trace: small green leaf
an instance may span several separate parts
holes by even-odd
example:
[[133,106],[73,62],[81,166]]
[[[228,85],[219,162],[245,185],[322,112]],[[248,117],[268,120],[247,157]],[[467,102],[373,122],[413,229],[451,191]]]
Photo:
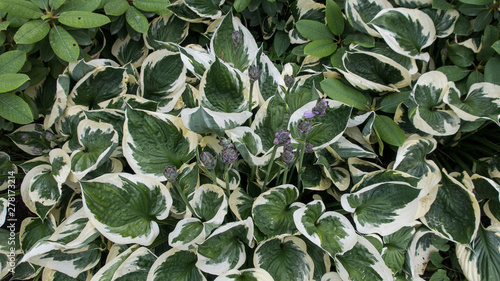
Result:
[[48,22],[43,21],[41,18],[37,20],[29,21],[20,27],[14,36],[14,40],[15,40],[17,44],[30,44],[35,43],[40,41],[46,37],[50,30],[50,26]]
[[274,38],[273,45],[275,51],[278,56],[281,56],[287,50],[290,45],[290,39],[287,32],[282,31],[277,31]]
[[26,60],[26,53],[18,50],[13,50],[4,53],[0,55],[0,74],[17,73],[23,66]]
[[237,13],[241,12],[250,4],[251,0],[236,0],[233,5],[233,6]]
[[454,82],[461,80],[469,75],[470,71],[471,70],[454,65],[446,65],[448,66],[443,66],[438,68],[437,71],[439,71],[445,74],[448,80]]
[[311,56],[318,57],[326,57],[332,54],[336,51],[337,47],[338,46],[331,41],[333,40],[316,40],[309,43],[305,46],[304,53]]
[[473,26],[473,30],[476,31],[480,31],[484,30],[489,23],[493,20],[493,13],[489,10],[485,10],[478,15],[474,21]]
[[54,10],[56,10],[64,4],[65,0],[49,0],[49,6]]
[[[28,104],[24,100],[18,96],[14,94],[6,93],[2,93],[0,96],[0,116],[12,122],[19,124],[28,124],[33,122],[33,116],[30,109]],[[4,85],[4,81],[0,78],[0,85]],[[0,75],[1,78],[4,75]]]
[[402,129],[390,118],[386,116],[382,115],[376,115],[374,123],[374,129],[378,136],[385,142],[392,145],[398,146],[402,146],[405,140],[405,135]]
[[366,96],[362,93],[354,88],[346,85],[337,79],[330,78],[322,81],[321,86],[326,95],[335,100],[343,102],[356,108],[360,110],[366,110],[370,106],[370,102]]
[[40,9],[37,5],[33,3],[28,1],[12,0],[2,0],[0,3],[0,9],[5,12],[11,15],[21,17],[21,18],[36,19],[40,18],[43,15]]
[[[438,269],[432,276],[429,280],[430,281],[450,281],[450,280],[447,276],[446,271],[442,269]],[[433,254],[436,253],[435,251]]]
[[129,6],[128,2],[125,0],[112,0],[107,2],[104,6],[104,10],[107,15],[114,16],[118,16],[122,15],[128,10]]
[[20,87],[25,83],[30,80],[28,76],[25,74],[12,73],[9,73],[5,74],[1,74],[0,77],[0,93],[3,93],[13,91]]
[[140,33],[147,33],[149,27],[147,18],[138,10],[134,7],[133,6],[129,6],[126,12],[126,19],[128,24],[136,31]]
[[296,24],[296,26],[299,32],[305,37],[310,40],[318,40],[335,39],[334,35],[330,32],[329,28],[320,22],[312,20],[299,20]]
[[485,5],[493,2],[493,0],[460,0],[460,2],[468,4],[477,5]]
[[71,27],[80,28],[93,28],[102,26],[110,22],[110,20],[107,16],[100,14],[90,12],[86,11],[68,11],[60,14],[58,19],[61,23]]
[[326,9],[325,13],[326,21],[330,30],[333,34],[338,36],[342,34],[344,30],[345,25],[344,24],[344,17],[338,4],[336,3],[332,0],[327,0],[326,3]]
[[154,12],[159,14],[163,14],[161,13],[166,10],[166,9],[169,5],[170,4],[168,0],[135,0],[134,2],[133,0],[133,5],[140,10],[148,12]]
[[55,54],[60,58],[66,61],[71,62],[75,61],[78,59],[80,52],[79,46],[74,38],[63,28],[59,26],[53,26],[49,33],[50,44]]
[[448,51],[448,57],[456,66],[463,67],[467,67],[471,66],[474,61],[474,54],[472,50],[464,46],[457,44],[452,44],[450,45],[448,41],[446,47]]
[[489,59],[485,66],[484,74],[484,78],[485,82],[489,82],[498,85],[500,85],[500,70],[499,72],[500,66],[500,58],[496,57]]
[[498,40],[491,46],[499,55],[500,53],[500,40]]

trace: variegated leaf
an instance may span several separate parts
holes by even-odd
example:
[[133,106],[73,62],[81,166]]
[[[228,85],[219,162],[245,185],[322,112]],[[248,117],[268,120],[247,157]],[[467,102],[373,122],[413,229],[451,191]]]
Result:
[[198,260],[196,263],[197,268],[204,272],[215,275],[220,275],[232,269],[238,269],[243,265],[246,259],[245,244],[252,247],[253,243],[254,227],[252,219],[250,217],[245,220],[241,221],[227,223],[216,229],[203,243],[198,246],[197,254]]
[[420,187],[418,185],[419,179],[403,172],[393,171],[377,171],[365,175],[361,181],[354,186],[351,193],[342,195],[341,202],[343,209],[349,212],[354,213],[353,217],[358,231],[365,234],[378,233],[384,236],[395,232],[405,226],[411,226],[415,224],[420,203]]
[[460,91],[451,83],[449,92],[445,95],[444,100],[461,119],[468,121],[474,121],[481,119],[491,120],[500,125],[500,86],[485,82],[480,83],[476,83],[471,86],[467,95],[465,98],[462,97]]
[[196,214],[195,215],[201,219],[208,233],[215,228],[219,226],[223,223],[226,213],[227,215],[228,203],[224,191],[221,187],[211,184],[204,184],[197,188],[194,193],[192,200],[190,202],[191,205]]
[[293,215],[296,210],[304,205],[301,203],[295,203],[299,195],[299,193],[296,187],[289,184],[285,184],[272,188],[261,194],[254,201],[252,209],[252,214],[255,224],[264,234],[273,236],[283,234],[294,234],[297,230],[294,222]]
[[436,71],[430,71],[422,75],[414,86],[410,98],[416,104],[416,108],[410,108],[410,119],[416,128],[426,133],[437,136],[452,135],[456,133],[460,127],[460,119],[454,111],[444,108],[443,98],[448,91],[453,91],[449,86],[447,77],[442,72]]
[[93,109],[97,108],[99,103],[117,97],[126,93],[128,76],[124,68],[108,66],[98,68],[88,73],[76,83],[68,97],[68,106],[81,105],[89,109]]
[[338,254],[342,254],[354,247],[357,241],[357,236],[354,228],[346,217],[336,212],[331,211],[325,212],[326,209],[323,202],[319,200],[315,200],[295,211],[293,216],[296,227],[306,238],[329,253],[331,257],[333,257]]
[[206,281],[205,277],[202,273],[199,268],[196,267],[197,257],[195,251],[186,251],[173,248],[158,257],[158,258],[151,267],[146,280],[155,281],[167,280],[186,281]]
[[161,220],[168,217],[170,208],[172,204],[172,199],[170,194],[164,185],[156,179],[144,176],[121,173],[119,174],[108,174],[89,181],[81,181],[80,184],[82,188],[84,203],[84,207],[92,223],[102,234],[113,242],[125,244],[130,243],[138,243],[142,245],[150,245],[159,234],[159,227],[154,218]]
[[[112,281],[115,273],[120,266],[124,263],[139,246],[136,244],[115,256],[114,257],[111,250],[109,254],[105,265],[99,269],[99,271],[94,275],[90,281]],[[112,248],[112,249],[116,249],[116,247]]]
[[111,51],[113,55],[118,61],[122,65],[129,63],[136,68],[141,66],[142,63],[148,54],[148,49],[144,43],[142,38],[136,41],[131,39],[130,35],[129,35],[123,39],[118,38],[113,45]]
[[25,177],[21,185],[21,193],[24,203],[32,212],[37,214],[43,221],[49,212],[60,200],[62,193],[62,185],[57,183],[56,179],[52,176],[52,166],[44,164],[31,169],[29,173]]
[[29,217],[23,220],[19,233],[19,239],[20,245],[24,253],[26,253],[40,240],[47,238],[53,234],[57,225],[53,216],[49,216],[44,222],[40,218],[34,217]]
[[257,53],[255,59],[252,64],[259,67],[262,72],[255,83],[254,87],[254,91],[253,95],[258,96],[258,104],[261,105],[270,98],[274,96],[277,92],[281,95],[283,95],[281,87],[286,85],[280,73],[276,67],[266,54],[263,51],[262,46]]
[[253,262],[256,268],[261,268],[267,271],[272,276],[275,281],[296,280],[312,280],[314,271],[314,264],[312,259],[307,253],[306,245],[304,241],[295,236],[277,236],[260,243],[257,247],[254,254]]
[[148,32],[143,35],[146,46],[150,49],[157,50],[162,49],[167,42],[171,42],[179,44],[187,37],[189,29],[189,22],[180,19],[172,13],[167,14],[154,19],[150,22]]
[[391,91],[398,91],[399,88],[402,88],[410,85],[411,79],[410,72],[403,66],[388,57],[376,53],[359,51],[357,52],[346,52],[343,56],[343,64],[346,71],[338,69],[350,83],[354,86],[364,90],[372,90],[380,92]]
[[456,245],[456,254],[460,265],[467,279],[471,281],[492,281],[500,279],[500,269],[498,265],[500,262],[500,227],[491,225],[488,228],[480,227],[476,237],[470,247],[459,244]]
[[144,247],[140,247],[127,257],[116,270],[111,281],[143,280],[147,280],[146,279],[151,268],[157,258],[151,251]]
[[5,198],[0,198],[0,227],[3,226],[7,218],[8,210],[10,202]]
[[393,8],[392,4],[386,0],[346,0],[345,3],[345,12],[348,20],[353,27],[357,30],[375,37],[381,37],[381,35],[372,27],[367,24],[381,11],[385,9]]
[[[254,59],[258,51],[258,47],[254,38],[250,32],[241,22],[239,18],[234,17],[232,13],[228,13],[222,20],[213,35],[210,45],[210,49],[213,55],[223,60],[242,72],[251,65],[250,64]],[[240,36],[235,36],[237,40],[233,41],[233,34],[236,33]]]
[[472,242],[478,230],[480,223],[480,219],[481,213],[479,205],[473,193],[463,184],[456,179],[447,174],[443,168],[442,175],[442,179],[439,185],[433,192],[437,192],[436,198],[432,204],[428,212],[421,219],[423,223],[437,234],[449,240],[466,245]]
[[412,75],[418,73],[418,68],[415,59],[402,55],[392,50],[385,42],[377,41],[374,47],[370,48],[364,47],[359,45],[351,46],[351,49],[374,53],[387,57],[406,68],[410,73]]
[[56,90],[54,98],[54,102],[50,111],[50,113],[45,116],[44,123],[44,128],[47,129],[53,126],[57,119],[62,116],[67,106],[67,102],[70,91],[70,84],[71,80],[69,74],[66,69],[63,73],[58,76],[56,83]]
[[[16,165],[12,163],[9,154],[6,153],[2,151],[0,151],[0,175],[9,175],[10,173],[14,174],[18,174],[18,169]],[[6,177],[0,179],[0,191],[2,191],[8,188],[8,186],[12,184],[12,178]]]
[[405,227],[392,234],[387,236],[383,237],[384,246],[382,250],[382,257],[386,265],[390,268],[393,273],[397,273],[401,271],[405,261],[405,253],[408,247],[408,245],[411,241],[416,230],[412,227]]
[[419,275],[423,275],[426,269],[427,264],[430,260],[432,254],[439,251],[432,243],[433,240],[439,238],[433,232],[426,228],[422,227],[416,231],[407,249],[405,256],[405,261],[404,268],[414,280],[422,280]]
[[200,17],[207,18],[215,19],[219,18],[222,14],[220,7],[224,2],[224,0],[211,0],[207,1],[199,0],[184,0],[185,4]]
[[262,141],[259,135],[258,135],[249,127],[237,127],[230,130],[226,130],[226,135],[230,138],[233,143],[235,147],[240,153],[243,158],[248,164],[258,166],[262,166],[269,161],[271,155],[269,153],[265,154],[262,145]]
[[381,10],[369,23],[377,30],[388,45],[396,52],[409,57],[425,61],[429,61],[430,57],[428,53],[423,53],[423,49],[431,45],[436,40],[436,30],[432,19],[425,13],[417,9],[397,8]]
[[13,132],[7,136],[13,141],[16,146],[28,154],[34,156],[38,156],[42,154],[48,153],[54,145],[46,139],[46,132],[51,133],[53,137],[53,132],[50,130],[45,131],[42,125],[33,123],[26,125],[20,127]]
[[49,160],[52,167],[52,174],[57,182],[59,184],[63,184],[66,180],[68,176],[71,171],[71,160],[69,156],[66,152],[61,149],[52,149],[49,154]]
[[330,272],[325,274],[324,274],[321,279],[321,281],[343,281],[340,276],[337,272]]
[[111,155],[117,147],[119,138],[118,134],[114,129],[112,125],[107,123],[102,123],[89,120],[84,120],[79,123],[77,130],[78,138],[81,148],[74,151],[71,155],[71,169],[72,173],[77,180],[81,179],[88,173],[96,169],[109,159]]
[[265,103],[261,105],[255,116],[254,120],[250,128],[260,137],[262,144],[262,148],[267,154],[274,148],[274,140],[276,132],[287,127],[290,115],[289,109],[284,99],[279,96],[274,96],[268,99],[267,99]]
[[452,34],[455,27],[455,23],[456,23],[460,15],[458,11],[454,9],[441,10],[428,8],[422,9],[422,11],[426,13],[433,20],[436,30],[436,36],[439,38],[445,38]]
[[80,80],[88,74],[98,68],[110,66],[115,67],[119,67],[119,64],[112,60],[108,59],[95,59],[88,61],[82,59],[75,62],[70,62],[67,69],[68,73],[73,80],[78,81]]
[[239,220],[243,220],[247,218],[253,214],[251,214],[254,198],[249,195],[240,187],[237,187],[231,194],[228,201],[229,206],[232,212]]
[[349,170],[353,183],[354,184],[355,184],[359,183],[364,176],[369,173],[372,172],[384,170],[384,168],[378,165],[368,161],[357,158],[349,158],[348,160]]
[[308,239],[302,236],[298,236],[305,242],[307,249],[307,253],[311,258],[313,260],[314,266],[313,280],[317,281],[321,280],[323,275],[331,270],[331,258],[329,254],[324,250],[320,247],[315,244]]
[[169,233],[168,240],[170,246],[177,249],[182,250],[188,250],[197,246],[197,244],[200,244],[204,242],[207,236],[207,232],[204,224],[201,220],[197,218],[190,217],[183,219],[177,223],[175,229]]
[[169,165],[179,168],[182,164],[187,162],[194,157],[194,150],[198,142],[198,138],[195,133],[188,131],[179,118],[171,115],[127,108],[124,128],[123,145],[123,153],[128,163],[136,173],[154,177],[162,181],[166,180],[163,171]]
[[179,47],[180,55],[181,53],[181,58],[185,65],[188,71],[201,80],[205,72],[215,60],[215,57],[205,49],[198,45],[189,45],[185,47]]
[[339,274],[343,280],[362,281],[362,280],[381,281],[393,280],[391,271],[384,262],[381,256],[375,247],[367,239],[362,236],[358,235],[356,244],[352,249],[341,255],[335,256],[334,260]]
[[335,154],[344,159],[353,158],[351,157],[356,157],[375,158],[376,154],[372,151],[366,149],[360,146],[355,144],[348,140],[342,135],[336,142],[332,143],[329,147],[333,150]]
[[231,270],[222,275],[220,275],[213,281],[274,281],[273,277],[266,271],[261,268],[250,268],[243,270]]

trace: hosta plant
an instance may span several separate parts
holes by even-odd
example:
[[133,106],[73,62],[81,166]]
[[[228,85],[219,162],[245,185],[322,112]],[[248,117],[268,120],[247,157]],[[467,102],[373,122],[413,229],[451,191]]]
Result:
[[[470,280],[500,280],[500,215],[499,154],[500,81],[495,70],[500,63],[498,51],[498,3],[483,1],[446,2],[365,0],[321,3],[312,1],[176,1],[167,8],[158,1],[112,1],[101,3],[85,14],[92,18],[113,17],[115,36],[110,52],[97,57],[70,61],[57,77],[39,84],[5,90],[10,97],[26,98],[38,111],[35,122],[15,119],[12,130],[2,129],[0,221],[3,225],[0,253],[1,276],[15,280],[272,280]],[[72,6],[67,12],[59,11],[62,18],[71,16],[74,3],[53,1],[23,1],[23,7],[34,12],[29,22],[52,23],[49,33],[70,23],[47,17],[37,4]],[[26,54],[11,50],[0,55],[0,75],[19,76]],[[269,15],[289,16],[284,27],[280,18],[256,29],[247,22],[263,9]],[[16,17],[18,2],[0,0],[0,8]],[[158,13],[149,17],[132,17],[139,10]],[[198,34],[203,26],[203,38],[193,43],[192,34]],[[277,24],[274,44],[265,41],[272,37],[273,24]],[[278,39],[297,45],[292,48],[280,46]],[[289,15],[272,7],[290,7]],[[13,111],[32,113],[32,109],[22,111],[6,104]],[[5,61],[10,57],[17,65],[10,67]]]

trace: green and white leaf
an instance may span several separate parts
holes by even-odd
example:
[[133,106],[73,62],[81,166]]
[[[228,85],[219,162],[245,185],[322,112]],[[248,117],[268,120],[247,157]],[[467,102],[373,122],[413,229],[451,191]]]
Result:
[[410,108],[410,119],[416,128],[426,133],[437,136],[453,135],[460,129],[460,119],[454,111],[444,108],[445,104],[442,99],[450,89],[447,77],[442,72],[436,71],[431,71],[423,74],[417,81],[413,88],[410,98],[417,106],[414,108]]
[[[167,50],[159,50],[149,54],[142,63],[140,77],[140,96],[147,99],[160,102],[161,101],[165,102],[166,99],[170,99],[174,102],[170,107],[171,110],[184,90],[186,77],[186,69],[179,53],[175,53]],[[164,111],[168,111],[166,108]]]
[[[15,164],[11,162],[10,156],[6,153],[2,151],[0,151],[0,174],[3,175],[9,175],[9,173],[17,174],[18,173],[18,169],[16,165]],[[0,191],[2,191],[8,188],[9,184],[12,184],[12,178],[10,182],[8,177],[4,178],[6,179],[0,179]],[[26,170],[25,173],[27,173]]]
[[28,217],[22,221],[19,233],[19,243],[24,253],[27,253],[38,241],[50,237],[54,233],[56,226],[56,222],[53,216],[49,216],[43,221],[37,217]]
[[189,250],[197,247],[197,245],[203,243],[207,236],[207,232],[204,223],[198,218],[189,217],[183,219],[177,223],[175,229],[169,233],[168,239],[169,245],[173,248],[181,250]]
[[428,53],[423,53],[423,49],[431,45],[436,40],[436,30],[432,19],[425,13],[417,9],[398,8],[386,9],[379,12],[369,23],[377,30],[388,45],[396,52],[403,55],[420,60],[429,61],[430,57]]
[[205,49],[198,45],[189,45],[185,47],[179,47],[180,55],[181,53],[181,58],[184,64],[188,71],[201,80],[205,72],[215,60],[215,57]]
[[351,50],[359,50],[367,52],[376,53],[389,58],[399,64],[405,67],[410,73],[412,76],[418,72],[418,68],[415,59],[402,55],[398,53],[393,50],[384,42],[376,41],[375,46],[371,48],[367,48],[359,45],[351,46]]
[[[328,107],[324,116],[315,116],[307,120],[313,124],[313,125],[307,136],[305,137],[305,141],[313,144],[314,150],[318,150],[324,148],[339,139],[347,128],[348,121],[352,111],[352,107],[337,101],[327,99]],[[304,139],[303,135],[298,130],[297,126],[302,119],[306,111],[311,111],[316,104],[316,101],[311,101],[297,110],[291,115],[288,126],[292,138],[297,139]]]
[[120,265],[116,270],[111,280],[116,281],[139,280],[146,280],[151,267],[157,259],[155,255],[148,249],[144,247],[140,247],[127,257]]
[[288,107],[284,99],[279,96],[274,96],[266,100],[265,104],[261,104],[259,109],[255,115],[252,123],[251,128],[259,137],[262,144],[262,148],[265,154],[269,154],[274,146],[275,133],[282,129],[286,128],[288,125],[290,115]]
[[[429,210],[421,220],[424,224],[438,235],[446,239],[454,241],[457,243],[467,245],[471,243],[476,235],[480,224],[481,211],[478,203],[473,193],[463,184],[451,176],[443,169],[442,174],[442,179],[438,187],[432,191],[437,193],[436,197]],[[460,214],[460,217],[445,215],[451,213]]]
[[393,280],[391,271],[384,262],[381,256],[373,244],[370,243],[367,239],[362,236],[358,235],[357,239],[357,243],[352,249],[341,255],[338,255],[334,257],[336,267],[342,280],[350,280],[355,281],[368,280],[372,281],[381,280],[379,281]]
[[148,49],[157,50],[164,48],[165,45],[172,42],[179,44],[187,37],[189,29],[189,22],[182,20],[176,16],[172,13],[158,17],[152,20],[149,25],[149,29],[147,33],[143,35],[145,43]]
[[312,280],[314,271],[314,264],[312,259],[307,253],[306,245],[304,241],[295,236],[277,236],[260,243],[257,247],[254,254],[253,262],[256,268],[261,268],[265,270],[273,277],[275,281],[294,280]]
[[131,39],[129,35],[122,40],[118,38],[113,45],[111,51],[121,65],[126,65],[124,64],[130,63],[137,68],[141,66],[144,60],[148,54],[148,50],[142,39],[137,41]]
[[249,268],[242,270],[231,270],[223,274],[218,276],[214,281],[274,281],[273,277],[265,270],[261,268]]
[[370,173],[364,176],[362,180],[353,187],[351,193],[342,195],[341,202],[343,209],[354,214],[353,216],[357,231],[364,234],[378,233],[383,236],[391,234],[405,226],[412,226],[416,224],[416,217],[420,202],[420,189],[417,178],[405,173],[397,171],[382,171],[384,170]]
[[440,251],[431,242],[438,237],[433,232],[426,228],[422,227],[417,230],[412,239],[407,249],[405,256],[405,261],[404,268],[414,280],[420,280],[419,276],[424,274],[427,264],[430,260],[432,254]]
[[123,153],[128,163],[137,174],[142,174],[154,177],[162,181],[166,180],[163,171],[167,166],[171,165],[179,168],[182,164],[187,162],[194,157],[194,150],[198,143],[198,136],[184,126],[180,118],[171,115],[140,110],[135,110],[128,107],[126,110],[126,117],[124,126],[123,147]]
[[255,199],[249,195],[240,187],[233,190],[229,198],[228,203],[230,208],[232,212],[239,220],[243,220],[247,218],[252,215],[251,210],[252,212],[252,206]]
[[[113,255],[111,250],[106,261],[106,264],[102,267],[95,274],[90,281],[112,281],[114,275],[117,270],[131,255],[135,250],[139,248],[139,245],[135,244],[130,247],[124,251],[114,256]],[[112,248],[112,249],[116,249],[116,247]]]
[[298,199],[299,193],[296,187],[289,184],[274,187],[259,195],[255,200],[252,207],[252,214],[255,224],[263,234],[272,236],[284,234],[294,234],[297,230],[294,221],[294,212],[304,205],[303,203],[295,202]]
[[56,148],[49,152],[49,160],[52,167],[52,174],[54,178],[58,184],[62,184],[65,182],[71,171],[71,161],[69,156],[66,152],[61,149]]
[[454,9],[440,10],[427,8],[422,10],[424,12],[433,20],[436,30],[436,37],[441,38],[445,38],[452,34],[454,30],[457,21],[460,15],[458,11]]
[[[279,71],[267,55],[263,51],[262,46],[257,53],[252,65],[257,65],[262,72],[258,78],[255,82],[254,87],[254,91],[253,95],[258,97],[258,105],[263,105],[265,101],[266,101],[273,96],[278,92],[281,96],[285,96],[282,92],[282,86],[285,86],[284,80]],[[248,74],[248,69],[244,72]]]
[[228,205],[227,199],[223,189],[217,185],[209,184],[203,184],[196,189],[190,202],[191,205],[196,214],[195,215],[200,218],[203,222],[204,227],[207,234],[222,224],[227,213]]
[[[221,21],[214,33],[211,41],[210,42],[210,52],[216,57],[222,59],[233,67],[242,71],[249,67],[251,63],[255,58],[259,48],[254,38],[250,32],[241,22],[239,18],[233,16],[232,13],[228,13]],[[236,49],[232,43],[232,35],[235,31],[239,32],[241,36],[241,41]]]
[[363,177],[367,174],[372,172],[385,170],[384,168],[374,163],[358,158],[349,158],[348,160],[347,158],[349,169],[349,170],[353,183],[356,184],[360,182]]
[[386,0],[346,0],[345,3],[345,13],[348,20],[351,25],[357,30],[375,37],[381,37],[377,30],[376,30],[368,24],[381,10],[393,8],[392,4]]
[[[45,133],[42,127],[41,129],[40,126],[41,125],[32,123],[32,124],[25,125],[20,127],[13,132],[7,136],[12,140],[17,147],[25,152],[30,155],[35,156],[39,156],[49,152],[54,144],[49,142],[45,140]],[[27,135],[28,139],[27,141],[23,140],[27,137],[24,135]],[[50,129],[49,132],[53,133]]]
[[383,236],[384,247],[382,250],[382,256],[386,265],[390,268],[393,273],[400,272],[404,264],[405,260],[405,253],[413,237],[415,230],[413,227],[405,227],[392,234],[387,236]]
[[235,147],[240,153],[244,160],[250,165],[263,166],[268,162],[271,156],[269,151],[265,152],[262,146],[262,141],[259,135],[258,135],[249,127],[237,127],[230,130],[226,130],[226,133],[233,143]]
[[346,71],[339,69],[337,71],[341,72],[348,81],[354,86],[364,90],[372,90],[380,92],[391,91],[398,91],[399,88],[403,88],[410,85],[411,79],[410,71],[403,66],[388,57],[376,53],[359,51],[357,52],[346,52],[343,56],[343,64]]
[[23,200],[26,205],[32,212],[37,214],[41,219],[45,219],[50,210],[59,202],[62,194],[62,184],[58,184],[52,174],[52,169],[50,165],[43,164],[45,165],[40,165],[32,169],[25,176],[21,185],[21,192]]
[[55,99],[49,114],[45,116],[44,123],[44,128],[47,129],[53,126],[58,118],[62,116],[67,106],[67,102],[68,96],[70,92],[70,77],[67,71],[64,71],[57,79],[56,86],[56,90],[54,98]]
[[296,227],[304,236],[315,244],[323,249],[333,257],[338,254],[342,254],[354,247],[357,241],[357,236],[354,228],[351,224],[348,219],[339,213],[331,211],[325,212],[326,209],[324,203],[320,200],[315,200],[295,211],[293,216]]
[[[117,109],[100,109],[94,110],[84,111],[85,117],[90,120],[97,122],[101,122],[111,124],[116,132],[118,133],[119,137],[119,144],[123,143],[122,142],[123,136],[123,129],[125,117],[124,111]],[[127,96],[129,95],[124,95]]]
[[120,67],[120,65],[114,61],[109,59],[95,59],[88,61],[82,59],[75,62],[71,62],[68,64],[68,68],[65,72],[67,71],[73,80],[78,81],[82,79],[87,74],[99,68],[110,66],[115,67]]
[[168,217],[170,208],[172,204],[172,198],[165,186],[156,179],[140,175],[134,175],[123,173],[118,174],[108,174],[89,181],[81,181],[80,184],[82,188],[84,203],[84,207],[92,223],[105,237],[114,242],[123,244],[136,243],[143,245],[150,245],[159,234],[159,227],[154,218],[161,220]]
[[474,121],[481,119],[491,120],[500,125],[499,119],[500,117],[500,86],[485,82],[481,83],[476,83],[471,86],[465,99],[461,96],[460,91],[451,83],[449,92],[445,95],[444,100],[461,119],[468,121]]
[[198,246],[197,254],[198,260],[196,263],[197,268],[204,272],[214,275],[220,275],[232,269],[238,269],[245,263],[246,257],[245,244],[250,247],[253,246],[254,225],[252,220],[250,217],[245,220],[241,221],[227,223],[216,229],[203,243]]
[[500,227],[492,225],[486,228],[482,226],[480,227],[476,237],[471,245],[472,248],[459,244],[456,245],[456,252],[459,263],[466,278],[471,281],[493,281],[500,278],[500,268],[497,266],[500,261]]
[[340,276],[337,272],[329,272],[325,274],[324,274],[322,278],[321,277],[321,281],[342,281],[342,280]]
[[336,142],[332,143],[329,147],[341,158],[346,159],[353,157],[358,157],[375,158],[376,154],[372,151],[366,149],[358,145],[353,143],[345,138],[346,137],[341,136]]
[[89,72],[82,78],[76,84],[68,97],[68,106],[79,105],[85,106],[89,109],[94,109],[98,107],[98,104],[105,101],[122,95],[126,93],[128,76],[126,72],[125,68],[120,68],[109,66],[101,67]]
[[195,251],[186,251],[174,248],[173,248],[158,257],[158,258],[151,267],[148,275],[147,280],[155,281],[166,280],[189,281],[206,281],[205,277],[198,267],[196,266],[197,258]]
[[8,200],[5,198],[0,198],[0,226],[3,226],[7,218],[9,204],[10,204]]
[[185,4],[194,12],[200,17],[204,18],[217,19],[221,17],[222,13],[220,7],[224,2],[224,0],[211,0],[207,1],[201,0],[184,0]]

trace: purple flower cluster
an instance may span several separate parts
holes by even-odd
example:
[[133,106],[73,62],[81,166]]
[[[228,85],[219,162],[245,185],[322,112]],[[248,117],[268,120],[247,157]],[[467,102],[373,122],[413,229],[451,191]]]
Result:
[[312,127],[312,123],[306,120],[302,119],[303,120],[300,120],[297,126],[298,129],[300,133],[304,134],[302,135],[307,135],[311,129]]
[[311,118],[317,116],[322,116],[326,114],[326,109],[328,108],[328,104],[326,100],[327,99],[321,98],[319,99],[318,99],[316,104],[311,111],[306,111],[304,114],[304,118]]
[[210,170],[216,167],[216,159],[210,152],[206,151],[205,151],[201,153],[200,158],[201,163],[208,169]]
[[291,140],[289,131],[281,129],[280,131],[275,134],[274,144],[278,146],[290,144]]
[[223,137],[219,143],[223,148],[222,150],[221,157],[222,162],[230,164],[235,162],[239,155],[233,144],[227,139]]
[[262,72],[262,68],[261,70],[258,65],[253,65],[248,68],[248,72],[251,82],[254,82],[259,79],[260,76]]
[[295,79],[293,75],[285,75],[284,79],[285,85],[287,88],[291,88],[294,85]]
[[238,31],[233,31],[232,34],[232,41],[234,48],[236,48],[240,46],[242,42],[242,34]]
[[295,154],[293,150],[293,148],[290,144],[286,144],[282,153],[281,152],[281,156],[283,160],[286,164],[291,164],[295,159]]
[[169,181],[174,181],[176,179],[177,175],[177,168],[174,166],[167,166],[167,168],[163,171],[164,175],[167,179]]
[[305,153],[312,153],[314,152],[313,147],[314,149],[314,145],[308,142],[307,142],[305,146]]

